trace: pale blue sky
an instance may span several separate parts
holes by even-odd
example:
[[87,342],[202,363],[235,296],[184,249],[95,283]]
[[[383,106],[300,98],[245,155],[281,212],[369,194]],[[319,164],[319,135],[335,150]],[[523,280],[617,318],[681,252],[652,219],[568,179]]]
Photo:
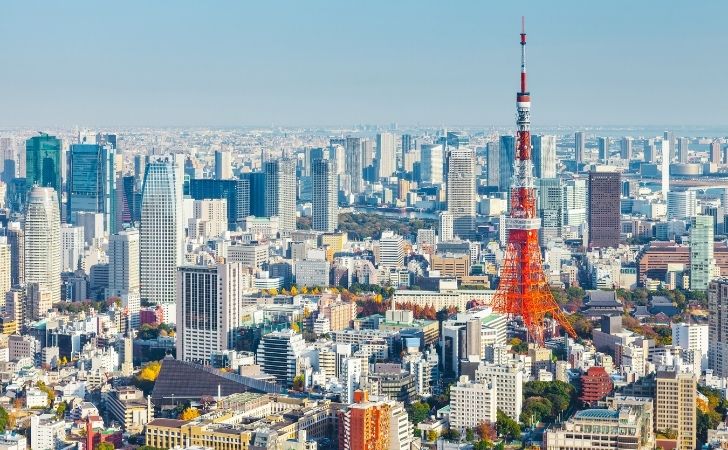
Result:
[[0,126],[141,126],[346,125],[354,123],[382,123],[485,126],[510,124],[514,117],[514,98],[518,85],[520,15],[526,15],[529,35],[528,57],[534,124],[551,125],[725,125],[728,121],[728,27],[728,2],[596,1],[354,1],[293,0],[289,1],[23,1],[0,4]]

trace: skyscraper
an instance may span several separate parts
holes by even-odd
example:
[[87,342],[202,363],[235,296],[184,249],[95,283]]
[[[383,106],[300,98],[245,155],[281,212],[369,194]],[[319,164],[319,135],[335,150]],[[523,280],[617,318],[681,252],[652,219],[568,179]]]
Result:
[[673,431],[676,435],[675,439],[676,443],[675,450],[691,450],[696,448],[697,419],[696,415],[697,403],[697,382],[695,374],[675,371],[657,371],[655,378],[656,385],[655,398],[655,429],[660,431],[669,430]]
[[669,146],[669,152],[668,159],[671,163],[675,159],[676,151],[676,139],[673,131],[664,131],[663,136],[663,141],[667,141]]
[[620,142],[620,158],[628,161],[632,159],[633,138],[628,136],[622,138]]
[[18,222],[11,222],[8,226],[7,232],[8,242],[11,252],[11,283],[13,287],[18,287],[25,284],[25,235],[23,230]]
[[440,242],[446,242],[454,240],[453,222],[453,218],[452,214],[448,211],[440,212],[439,218],[439,222],[438,237]]
[[366,449],[383,450],[390,448],[390,405],[383,402],[370,402],[366,391],[355,391],[353,404],[338,412],[338,448],[344,450]]
[[714,254],[714,228],[713,217],[704,215],[698,215],[693,217],[690,232],[690,289],[705,291],[708,287],[709,282],[713,279],[713,274],[715,265]]
[[401,149],[398,168],[404,168],[404,155],[408,153],[415,148],[415,142],[411,134],[402,134],[401,139]]
[[209,364],[211,353],[231,349],[235,341],[235,332],[242,324],[242,299],[241,301],[243,270],[240,262],[229,262],[212,266],[183,266],[179,268],[177,282],[177,314],[178,320],[177,359],[202,364]]
[[395,172],[397,167],[396,158],[396,147],[393,134],[389,133],[379,133],[376,138],[378,179],[390,177]]
[[129,318],[131,328],[137,328],[139,324],[140,296],[140,235],[137,229],[126,229],[110,236],[108,249],[109,267],[109,275],[107,296],[115,296],[120,298]]
[[678,162],[683,163],[688,163],[688,157],[689,145],[690,141],[689,138],[682,137],[678,139]]
[[80,226],[75,226],[68,224],[62,224],[60,229],[61,235],[61,240],[62,264],[61,268],[62,272],[73,272],[79,269],[85,246],[84,233],[84,228]]
[[178,181],[177,163],[173,157],[167,156],[147,164],[142,191],[140,243],[141,300],[161,305],[164,309],[165,317],[171,323],[175,323],[176,277],[177,268],[183,261],[184,236],[182,204],[182,183]]
[[515,160],[516,148],[516,140],[514,136],[509,135],[500,136],[500,152],[499,165],[500,169],[499,190],[501,192],[510,192],[513,173],[513,165]]
[[661,176],[661,188],[662,196],[663,200],[666,200],[668,191],[670,190],[670,155],[672,152],[670,148],[670,140],[663,140],[661,143],[661,155],[662,159]]
[[728,279],[718,279],[710,282],[707,295],[709,316],[708,315],[709,333],[709,349],[708,353],[709,361],[709,368],[712,369],[715,376],[723,378],[728,377],[728,330],[725,326],[726,321],[728,321]]
[[598,140],[598,146],[599,160],[602,162],[607,162],[610,155],[609,153],[610,141],[609,137],[598,137],[597,142]]
[[53,188],[36,186],[30,190],[25,218],[25,279],[26,285],[34,284],[38,290],[47,293],[52,305],[61,300],[61,255],[60,232],[60,216],[57,195]]
[[363,173],[364,167],[361,140],[362,139],[354,137],[347,137],[346,140],[345,150],[346,156],[346,171],[350,178],[351,179],[350,186],[351,193],[356,194],[361,193],[363,189]]
[[219,150],[214,152],[215,170],[215,179],[219,180],[232,178],[232,165],[231,152]]
[[574,179],[570,180],[566,180],[564,184],[564,195],[563,199],[564,203],[563,212],[564,216],[563,225],[577,227],[586,222],[587,214],[587,206],[586,202],[587,194],[587,180],[581,179]]
[[116,197],[115,193],[116,185],[115,150],[109,146],[96,144],[74,144],[70,146],[67,188],[67,222],[74,223],[76,212],[104,213],[104,227],[106,231],[112,234],[116,231]]
[[498,141],[487,143],[486,149],[487,157],[487,187],[499,189],[500,185],[500,143]]
[[532,135],[533,153],[534,175],[537,178],[556,178],[556,136],[548,135]]
[[652,139],[645,139],[643,149],[644,162],[651,163],[656,162],[656,154],[654,140]]
[[448,210],[453,218],[453,233],[462,239],[466,239],[472,237],[475,230],[476,204],[475,175],[475,162],[473,151],[467,147],[451,150],[449,162],[449,170],[447,184],[447,194]]
[[620,236],[620,197],[621,191],[620,172],[600,172],[590,171],[589,176],[589,248],[618,247]]
[[541,221],[540,235],[542,247],[547,242],[562,235],[562,231],[564,215],[563,212],[564,203],[563,199],[564,191],[560,178],[542,178],[538,180],[539,210]]
[[0,239],[0,305],[4,307],[7,293],[11,290],[11,271],[12,273],[11,264],[12,259],[11,254],[11,248],[7,241],[7,237],[3,236]]
[[327,159],[318,159],[312,162],[313,191],[312,212],[312,226],[314,230],[332,232],[336,230],[338,226],[338,187],[336,171],[333,162]]
[[43,187],[50,187],[54,189],[56,193],[57,199],[60,205],[60,194],[62,186],[62,167],[63,163],[62,150],[62,141],[54,136],[42,133],[38,136],[34,136],[26,141],[26,180],[29,187],[35,185]]
[[575,133],[575,159],[577,164],[585,163],[585,133],[580,131]]
[[669,191],[667,194],[667,215],[668,219],[689,219],[698,214],[697,204],[696,191],[692,190],[687,190],[685,191]]
[[[253,172],[241,175],[241,179],[225,179],[221,180],[205,179],[191,179],[189,186],[189,196],[195,200],[216,200],[225,199],[227,207],[227,221],[229,230],[234,231],[244,226],[245,218],[252,214],[259,217],[264,217],[264,196],[265,188],[264,184],[265,174]],[[251,194],[259,197],[257,206],[260,210],[252,211],[251,206]],[[252,185],[254,178],[258,184],[252,189]]]
[[288,158],[281,158],[279,159],[265,162],[264,169],[266,175],[265,182],[266,186],[265,193],[265,201],[266,217],[273,217],[275,216],[279,218],[279,228],[281,232],[287,234],[296,230],[296,205],[297,201],[296,190],[296,161]]
[[721,146],[720,141],[715,140],[709,144],[709,159],[710,163],[719,164],[721,163]]
[[443,149],[442,145],[436,144],[423,144],[421,147],[421,179],[422,183],[433,185],[441,184],[443,181],[443,168],[444,164]]

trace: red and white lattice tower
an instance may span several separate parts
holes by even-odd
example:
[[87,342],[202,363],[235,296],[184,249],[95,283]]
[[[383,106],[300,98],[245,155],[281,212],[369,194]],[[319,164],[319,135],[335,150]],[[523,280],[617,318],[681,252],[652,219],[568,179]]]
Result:
[[494,311],[520,317],[534,342],[543,344],[544,332],[544,318],[550,317],[557,321],[570,335],[575,336],[574,331],[561,309],[554,299],[544,274],[538,234],[540,220],[537,214],[534,184],[530,124],[530,94],[527,90],[525,56],[526,38],[524,18],[522,22],[521,43],[521,65],[520,90],[517,94],[517,126],[516,147],[510,204],[510,213],[506,223],[508,233],[508,243],[500,275],[500,282],[492,304]]

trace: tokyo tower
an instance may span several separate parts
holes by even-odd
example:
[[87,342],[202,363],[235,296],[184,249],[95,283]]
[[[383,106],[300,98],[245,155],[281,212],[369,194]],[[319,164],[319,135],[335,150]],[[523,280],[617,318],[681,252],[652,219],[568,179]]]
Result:
[[520,90],[517,94],[517,126],[516,147],[510,204],[510,216],[505,220],[508,233],[508,243],[501,271],[499,285],[493,300],[493,310],[497,312],[521,317],[532,339],[539,344],[543,344],[544,336],[544,319],[549,316],[558,322],[570,335],[575,336],[575,332],[550,291],[543,269],[538,233],[540,222],[536,212],[536,202],[534,185],[530,123],[530,94],[527,90],[526,81],[525,49],[526,45],[525,20],[522,18]]

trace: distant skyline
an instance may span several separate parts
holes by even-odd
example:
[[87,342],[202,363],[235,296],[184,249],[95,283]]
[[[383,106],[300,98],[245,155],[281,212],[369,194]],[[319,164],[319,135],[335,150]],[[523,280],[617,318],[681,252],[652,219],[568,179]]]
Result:
[[0,17],[0,128],[16,127],[265,126],[322,126],[395,123],[413,125],[509,126],[514,121],[515,93],[518,87],[520,15],[525,15],[529,40],[527,56],[534,129],[585,125],[672,126],[724,128],[728,121],[728,93],[726,87],[728,35],[724,24],[728,3],[718,1],[667,3],[655,1],[562,2],[402,1],[343,2],[339,1],[205,2],[175,1],[103,3],[91,1],[44,2],[34,0],[4,3]]

